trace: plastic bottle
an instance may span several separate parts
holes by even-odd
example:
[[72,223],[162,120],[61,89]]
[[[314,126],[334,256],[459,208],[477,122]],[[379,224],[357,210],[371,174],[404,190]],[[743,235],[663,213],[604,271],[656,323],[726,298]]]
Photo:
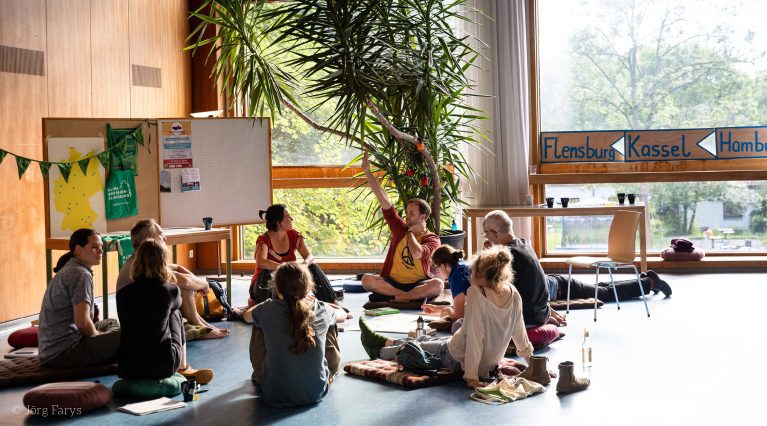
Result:
[[592,367],[592,344],[590,339],[589,330],[584,328],[584,338],[582,346],[582,359],[583,367]]
[[453,221],[451,226],[451,230],[454,232],[458,231],[457,225],[455,221]]
[[415,337],[418,338],[425,335],[424,322],[422,316],[419,316],[417,320],[417,329],[416,327]]

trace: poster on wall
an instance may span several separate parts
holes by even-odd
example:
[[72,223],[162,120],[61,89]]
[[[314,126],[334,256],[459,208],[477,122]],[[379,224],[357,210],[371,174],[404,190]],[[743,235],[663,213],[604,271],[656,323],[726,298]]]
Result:
[[181,171],[181,192],[200,191],[200,172],[198,168],[189,168]]
[[193,168],[191,122],[187,120],[162,122],[161,136],[162,150],[162,169]]
[[[84,174],[78,164],[72,164],[68,180],[65,180],[57,166],[51,167],[48,180],[49,190],[49,212],[51,237],[60,237],[67,238],[76,230],[82,228],[90,228],[104,234],[107,229],[107,224],[104,194],[105,178],[105,171],[97,158],[91,158]],[[48,161],[54,162],[67,161],[76,161],[104,151],[104,138],[47,138],[48,148]]]

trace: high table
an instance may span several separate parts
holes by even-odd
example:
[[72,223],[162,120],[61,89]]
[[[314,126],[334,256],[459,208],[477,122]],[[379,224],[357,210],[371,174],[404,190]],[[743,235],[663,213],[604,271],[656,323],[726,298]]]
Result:
[[647,220],[645,204],[639,204],[632,205],[582,205],[572,205],[566,208],[558,207],[549,208],[544,205],[538,206],[509,206],[464,208],[463,229],[467,231],[467,255],[477,252],[478,243],[477,234],[478,219],[482,218],[488,213],[494,210],[502,210],[512,217],[585,216],[599,216],[614,215],[616,211],[621,210],[636,211],[640,213],[639,229],[640,249],[640,267],[643,272],[647,271]]
[[[177,261],[176,244],[190,244],[226,240],[226,277],[227,299],[231,304],[231,230],[222,228],[215,228],[208,230],[201,228],[165,228],[164,233],[168,245],[172,247],[173,263]],[[46,238],[46,268],[47,282],[50,283],[52,276],[52,250],[59,250],[68,251],[69,238]],[[108,295],[108,263],[103,255],[102,262],[102,277],[103,317],[109,318]],[[112,244],[104,249],[105,253],[117,250],[116,245]],[[106,235],[126,235],[126,232],[107,233]]]

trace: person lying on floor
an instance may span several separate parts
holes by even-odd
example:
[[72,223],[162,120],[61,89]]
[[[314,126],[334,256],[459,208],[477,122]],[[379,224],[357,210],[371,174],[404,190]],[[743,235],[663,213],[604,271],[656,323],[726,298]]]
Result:
[[340,363],[340,355],[336,323],[346,321],[346,311],[316,299],[311,293],[314,283],[306,266],[291,262],[278,265],[273,278],[275,299],[269,299],[245,311],[242,318],[253,326],[250,348],[250,354],[253,371],[252,379],[261,389],[266,404],[283,407],[317,403],[325,396],[338,371]]
[[471,284],[470,280],[471,274],[471,264],[467,261],[463,260],[464,254],[463,250],[457,250],[449,245],[442,245],[436,249],[432,255],[432,263],[436,271],[438,276],[449,284],[453,300],[453,306],[442,306],[427,304],[421,307],[425,313],[431,315],[439,315],[441,318],[456,321],[464,317],[467,290]]
[[296,251],[302,256],[304,265],[306,265],[313,278],[315,295],[319,300],[330,303],[335,303],[337,299],[336,295],[327,277],[320,267],[316,264],[303,236],[293,228],[293,219],[284,204],[270,205],[266,210],[259,210],[259,217],[265,220],[267,231],[258,237],[254,256],[256,261],[256,269],[249,288],[249,294],[248,307],[251,307],[269,298],[273,298],[271,282],[273,273],[281,263],[297,261]]
[[359,321],[362,345],[371,359],[379,358],[389,360],[395,359],[398,349],[408,341],[413,341],[425,351],[439,357],[442,367],[464,371],[463,377],[468,387],[473,388],[487,385],[482,381],[489,378],[489,372],[494,370],[504,357],[509,341],[513,341],[517,349],[517,354],[529,363],[533,351],[533,347],[527,336],[522,313],[523,309],[520,294],[513,285],[514,274],[510,267],[512,256],[507,248],[499,246],[485,250],[477,255],[472,265],[471,284],[467,292],[464,324],[453,336],[445,337],[422,336],[417,339],[392,339],[373,331],[362,317]]
[[[182,301],[180,310],[183,317],[192,325],[203,327],[209,332],[200,335],[199,339],[209,339],[222,338],[229,335],[229,330],[215,327],[203,319],[197,311],[195,300],[195,292],[200,291],[206,294],[210,289],[207,280],[197,276],[182,266],[174,264],[169,264],[174,277],[173,283],[179,287]],[[153,219],[138,220],[131,230],[131,240],[135,250],[145,241],[151,239],[167,242],[163,228]],[[120,291],[124,287],[131,284],[134,280],[131,276],[132,267],[135,260],[135,252],[124,264],[119,273],[116,284],[116,291]]]
[[189,379],[193,379],[202,384],[210,382],[213,377],[213,371],[209,369],[194,370],[187,362],[185,333],[180,309],[182,302],[179,287],[172,283],[174,275],[169,266],[167,248],[161,240],[146,240],[137,248],[131,271],[132,283],[121,288],[116,294],[117,310],[122,327],[120,344],[118,352],[118,376],[127,379],[162,379],[170,377],[178,372]]
[[[641,293],[636,278],[625,280],[615,281],[615,291],[610,286],[610,282],[601,282],[596,285],[583,282],[571,277],[570,290],[570,299],[587,298],[593,298],[596,290],[597,299],[606,302],[614,302],[616,293],[619,301],[640,297],[651,292],[656,294],[662,292],[667,297],[671,296],[672,290],[669,284],[660,278],[655,271],[650,270],[646,273],[642,272],[639,277],[642,287]],[[549,290],[549,300],[567,300],[567,290],[568,276],[559,274],[550,274],[546,276]]]
[[370,164],[367,150],[362,158],[362,168],[371,189],[380,203],[384,218],[391,232],[391,242],[380,274],[364,274],[361,279],[362,287],[373,293],[369,296],[370,302],[403,301],[421,300],[438,297],[444,288],[443,280],[433,277],[431,258],[432,253],[439,245],[439,237],[427,229],[426,220],[432,212],[427,202],[418,198],[410,199],[406,204],[405,221],[398,215],[380,183],[370,170]]
[[105,319],[94,323],[93,267],[101,263],[103,248],[100,236],[95,230],[82,228],[75,231],[69,239],[69,251],[60,257],[54,270],[56,274],[46,288],[39,317],[39,357],[42,364],[54,367],[74,368],[111,363],[115,360],[120,340],[120,327],[116,319]]

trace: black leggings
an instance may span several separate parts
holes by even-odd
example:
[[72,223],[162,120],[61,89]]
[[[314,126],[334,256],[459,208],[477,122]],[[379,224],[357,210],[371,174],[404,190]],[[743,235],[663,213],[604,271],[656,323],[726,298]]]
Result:
[[[615,287],[617,291],[619,301],[640,297],[641,295],[636,279],[615,281]],[[595,293],[595,286],[572,278],[570,286],[570,299],[587,298],[593,298]],[[597,284],[597,299],[606,302],[615,302],[615,296],[613,289],[609,288],[610,282],[601,282]],[[568,279],[566,275],[553,274],[548,276],[550,276],[557,280],[557,299],[563,300],[567,298],[567,285]],[[651,283],[651,279],[647,277],[640,278],[645,296],[650,291]]]
[[[317,264],[313,263],[307,267],[311,274],[315,284],[314,293],[318,300],[325,302],[332,303],[336,303],[336,295],[326,275]],[[250,286],[249,293],[250,297],[256,304],[260,303],[269,298],[274,298],[273,290],[271,286],[272,272],[267,270],[262,270],[261,274],[255,282]]]

